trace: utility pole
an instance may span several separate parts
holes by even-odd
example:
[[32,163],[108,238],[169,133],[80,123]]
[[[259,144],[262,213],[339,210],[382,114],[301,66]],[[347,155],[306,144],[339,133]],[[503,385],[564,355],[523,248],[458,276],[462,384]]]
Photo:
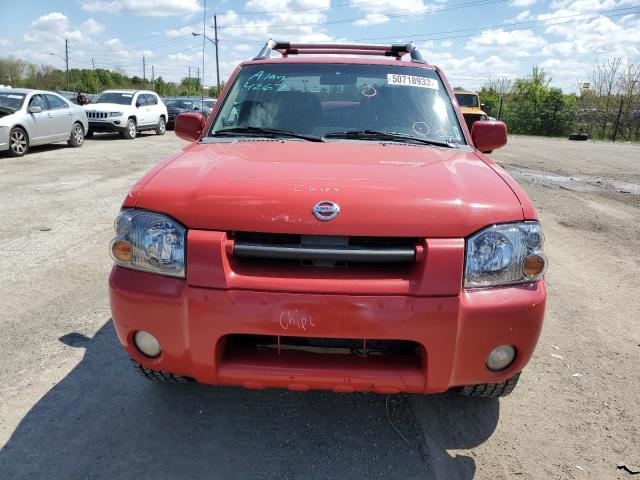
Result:
[[155,76],[154,65],[152,65],[152,89],[155,93]]
[[616,140],[620,119],[622,112],[624,100],[623,96],[620,101],[620,105],[616,121],[612,138],[612,141],[615,142]]
[[204,99],[205,67],[205,60],[206,30],[206,0],[204,0],[203,21],[203,34],[202,57],[202,73],[201,96],[201,107],[205,106],[204,105]]
[[146,85],[146,64],[144,55],[142,59],[143,61],[143,85],[147,86]]
[[218,48],[218,34],[217,19],[217,15],[214,14],[214,38],[215,42],[216,60],[216,76],[218,93],[219,95],[220,87],[219,63]]
[[92,63],[92,68],[94,76],[95,82],[95,92],[97,95],[98,91],[98,79],[95,72],[95,63],[94,58],[91,59]]
[[66,73],[66,86],[68,92],[69,90],[69,66],[68,45],[68,41],[69,40],[65,39],[65,53]]

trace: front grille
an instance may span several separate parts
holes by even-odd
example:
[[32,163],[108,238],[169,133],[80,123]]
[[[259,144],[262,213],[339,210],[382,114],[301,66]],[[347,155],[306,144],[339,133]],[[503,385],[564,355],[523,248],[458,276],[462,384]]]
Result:
[[380,339],[352,339],[282,336],[255,335],[249,334],[232,334],[225,337],[225,351],[229,352],[241,350],[251,350],[267,352],[274,352],[280,354],[287,351],[294,351],[325,355],[354,355],[364,358],[370,355],[413,355],[418,356],[421,348],[419,344],[412,341]]
[[92,119],[103,119],[108,118],[108,114],[106,112],[88,111],[85,113],[87,114],[87,118]]
[[234,241],[233,255],[244,260],[283,262],[305,266],[328,267],[345,267],[355,264],[397,264],[415,262],[415,248],[418,242],[418,238],[408,237],[376,237],[354,236],[324,236],[289,234],[281,234],[246,232],[236,232],[229,235]]

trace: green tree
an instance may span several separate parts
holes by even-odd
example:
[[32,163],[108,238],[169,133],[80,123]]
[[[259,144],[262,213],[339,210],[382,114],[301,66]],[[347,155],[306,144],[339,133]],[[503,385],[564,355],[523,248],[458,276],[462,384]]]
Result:
[[510,132],[515,133],[535,135],[562,136],[568,134],[572,128],[575,120],[576,114],[577,97],[573,95],[564,95],[560,89],[549,87],[551,79],[547,77],[543,69],[534,66],[531,76],[523,79],[517,79],[514,84],[513,91],[505,100],[506,108],[503,107],[503,118],[508,125]]

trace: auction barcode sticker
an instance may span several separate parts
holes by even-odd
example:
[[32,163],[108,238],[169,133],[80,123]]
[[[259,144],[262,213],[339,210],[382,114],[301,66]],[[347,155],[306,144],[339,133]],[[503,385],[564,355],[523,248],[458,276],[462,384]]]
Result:
[[438,90],[439,88],[438,82],[434,79],[426,77],[414,76],[399,74],[387,74],[388,85],[399,85],[419,87],[424,88],[428,88]]

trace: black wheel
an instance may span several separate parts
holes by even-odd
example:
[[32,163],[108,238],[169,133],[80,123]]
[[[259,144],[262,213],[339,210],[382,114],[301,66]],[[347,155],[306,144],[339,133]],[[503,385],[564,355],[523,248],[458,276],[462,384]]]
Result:
[[135,120],[130,118],[127,123],[125,130],[121,133],[122,137],[128,139],[133,139],[136,137],[137,133],[137,126]]
[[164,135],[166,131],[166,123],[164,118],[162,117],[160,117],[158,125],[155,131],[156,134],[159,135]]
[[570,134],[568,137],[569,140],[580,141],[584,141],[588,140],[588,135],[584,133],[573,133],[575,134]]
[[83,126],[79,123],[74,123],[71,133],[70,138],[67,142],[69,146],[76,148],[81,147],[84,142],[85,135]]
[[89,128],[85,134],[84,137],[86,138],[84,139],[93,137],[94,132]]
[[28,152],[29,146],[29,142],[28,137],[25,131],[21,127],[17,127],[12,129],[9,136],[9,155],[13,157],[18,157],[22,156]]
[[135,360],[131,359],[135,370],[140,374],[149,380],[157,382],[166,383],[191,383],[195,381],[192,378],[174,374],[167,372],[158,371],[147,368],[139,364]]
[[487,384],[471,385],[462,387],[456,390],[459,393],[467,396],[495,398],[496,397],[503,397],[509,395],[515,388],[520,376],[520,372],[505,381],[500,383]]

